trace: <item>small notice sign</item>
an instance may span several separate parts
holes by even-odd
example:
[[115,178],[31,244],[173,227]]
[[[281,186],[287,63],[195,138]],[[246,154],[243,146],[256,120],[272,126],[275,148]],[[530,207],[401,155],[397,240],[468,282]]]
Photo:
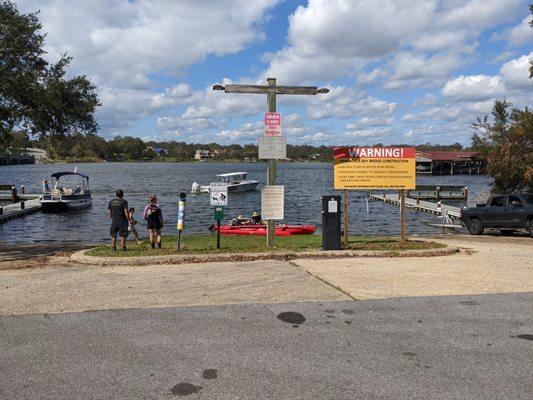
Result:
[[210,200],[210,206],[228,206],[228,188],[227,183],[221,182],[212,182],[210,185],[210,194],[209,192]]
[[261,215],[264,220],[284,220],[284,186],[277,185],[275,186],[263,186],[261,193]]
[[334,152],[334,189],[416,189],[416,161],[415,148],[411,147],[335,147]]
[[286,159],[286,138],[283,136],[259,136],[258,151],[258,159]]
[[264,136],[281,136],[281,114],[276,112],[266,112],[264,118]]

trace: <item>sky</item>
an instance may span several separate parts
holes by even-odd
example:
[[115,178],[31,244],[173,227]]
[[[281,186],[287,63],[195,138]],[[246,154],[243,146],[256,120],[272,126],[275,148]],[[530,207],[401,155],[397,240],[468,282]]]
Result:
[[86,75],[96,84],[101,106],[96,114],[100,127],[98,134],[109,139],[118,135],[136,136],[145,140],[232,144],[256,143],[263,130],[263,115],[266,110],[266,95],[231,94],[211,90],[216,83],[266,84],[267,77],[277,78],[277,85],[308,85],[328,88],[330,93],[313,96],[278,95],[276,110],[282,114],[282,133],[290,144],[331,145],[410,144],[469,144],[476,116],[488,113],[495,99],[505,98],[518,107],[533,106],[533,79],[528,78],[529,59],[533,57],[533,32],[528,0],[284,0],[130,0],[22,0],[15,2],[22,13],[40,10],[39,16],[46,38],[46,58],[54,63],[64,52],[73,57],[69,75]]

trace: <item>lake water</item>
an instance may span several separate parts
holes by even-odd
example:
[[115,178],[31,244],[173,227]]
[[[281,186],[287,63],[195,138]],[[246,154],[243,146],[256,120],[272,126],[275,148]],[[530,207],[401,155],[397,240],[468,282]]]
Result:
[[[145,226],[140,214],[149,194],[156,194],[163,209],[165,220],[164,234],[176,234],[178,192],[190,192],[192,181],[207,185],[217,173],[244,171],[249,172],[249,178],[259,180],[263,185],[266,181],[266,163],[94,163],[77,165],[79,171],[90,176],[93,204],[91,208],[79,211],[60,214],[35,214],[0,224],[0,241],[17,243],[26,242],[70,241],[99,242],[108,241],[109,223],[106,204],[114,195],[115,189],[123,189],[131,207],[135,207],[139,233],[146,237]],[[333,169],[331,163],[278,163],[278,183],[285,186],[285,214],[287,223],[306,223],[321,226],[321,196],[327,194],[341,194],[333,190]],[[382,235],[399,234],[399,209],[395,206],[369,201],[369,214],[366,205],[366,192],[350,192],[350,233],[355,234]],[[39,192],[42,180],[59,171],[74,171],[75,164],[47,165],[0,166],[0,184],[24,184],[27,193]],[[187,196],[185,234],[206,234],[213,221],[213,214],[207,194]],[[469,196],[472,202],[476,193],[489,191],[490,180],[487,176],[473,175],[457,175],[453,176],[417,176],[417,184],[446,185],[464,185],[469,187]],[[241,214],[249,217],[253,211],[260,211],[260,189],[253,192],[231,194],[228,206],[225,210],[226,220]],[[435,216],[407,209],[408,234],[443,233],[442,229],[428,226],[427,222],[438,222]]]

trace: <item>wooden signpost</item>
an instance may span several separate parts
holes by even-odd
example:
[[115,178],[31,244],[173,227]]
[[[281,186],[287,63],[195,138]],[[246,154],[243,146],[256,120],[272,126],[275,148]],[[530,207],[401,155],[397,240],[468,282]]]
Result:
[[[268,85],[251,85],[229,84],[224,86],[218,84],[213,86],[213,90],[221,90],[227,93],[267,94],[267,101],[269,117],[265,116],[265,122],[269,122],[268,126],[278,125],[280,128],[271,127],[264,129],[268,136],[279,137],[281,134],[281,115],[278,120],[275,115],[276,111],[276,95],[280,94],[287,95],[315,95],[319,93],[328,93],[330,89],[324,88],[318,88],[314,86],[276,86],[276,78],[267,78]],[[276,158],[268,159],[267,182],[267,186],[276,186]],[[275,243],[275,220],[267,219],[267,247],[273,247]]]

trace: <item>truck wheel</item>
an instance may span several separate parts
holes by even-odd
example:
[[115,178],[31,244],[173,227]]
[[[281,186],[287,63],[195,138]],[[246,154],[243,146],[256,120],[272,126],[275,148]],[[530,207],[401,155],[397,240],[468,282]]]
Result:
[[512,236],[514,232],[514,230],[505,229],[501,229],[500,232],[503,236]]
[[483,226],[481,222],[478,218],[474,218],[469,221],[468,228],[469,232],[474,235],[480,235],[482,234],[484,230]]
[[530,218],[528,221],[527,225],[527,229],[530,236],[533,237],[533,218]]

